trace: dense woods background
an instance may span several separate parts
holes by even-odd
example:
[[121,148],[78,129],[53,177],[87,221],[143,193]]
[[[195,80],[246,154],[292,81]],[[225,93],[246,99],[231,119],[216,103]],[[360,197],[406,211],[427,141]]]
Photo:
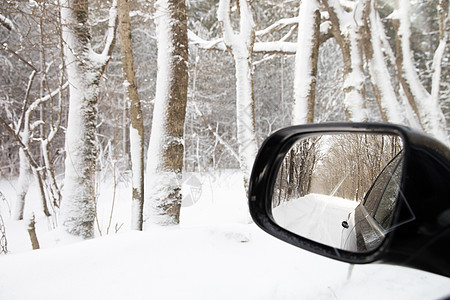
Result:
[[[154,110],[157,100],[157,73],[163,69],[157,58],[170,49],[183,50],[183,41],[177,40],[184,32],[190,36],[186,70],[173,73],[175,77],[187,72],[187,99],[184,118],[182,112],[166,120],[168,125],[181,124],[182,129],[178,150],[182,154],[181,167],[167,162],[173,169],[163,171],[177,173],[173,180],[180,180],[181,172],[205,172],[212,169],[242,168],[245,180],[257,147],[270,132],[293,123],[336,121],[385,121],[406,124],[434,135],[444,142],[448,142],[447,124],[450,120],[450,81],[448,39],[448,1],[336,1],[232,1],[188,0],[185,8],[176,8],[171,17],[178,21],[184,17],[186,21],[173,30],[174,48],[167,49],[158,19],[174,8],[178,1],[137,1],[128,1],[131,29],[133,62],[140,107],[143,130],[143,152],[147,162],[157,157],[155,152],[148,151],[151,133],[155,132]],[[131,82],[123,74],[124,43],[118,35],[117,1],[14,1],[0,0],[0,123],[0,177],[10,180],[19,176],[18,203],[22,203],[22,210],[16,209],[16,218],[21,219],[29,183],[36,179],[41,187],[42,208],[46,216],[56,218],[61,203],[69,201],[67,177],[67,143],[69,99],[75,95],[73,78],[82,74],[70,69],[79,62],[86,63],[87,71],[78,79],[87,81],[83,92],[92,88],[91,113],[89,134],[82,130],[75,139],[88,140],[90,158],[80,158],[86,164],[87,198],[95,212],[96,183],[112,175],[120,181],[131,180],[132,175],[130,127],[133,119],[127,89]],[[80,39],[80,51],[74,48],[62,32],[72,26]],[[407,66],[409,52],[404,50],[411,49],[413,70],[419,81],[411,81],[407,71],[402,71],[402,64]],[[163,198],[175,197],[169,203],[180,205],[179,188],[175,183]],[[77,22],[64,25],[64,8],[74,11]],[[93,234],[76,230],[74,234],[89,237]],[[373,62],[378,49],[383,59]],[[177,211],[164,205],[166,213],[172,214]],[[177,223],[177,216],[162,222]],[[380,77],[380,69],[385,70],[389,76]],[[166,96],[178,102],[180,96]],[[160,81],[172,82],[168,76]],[[175,53],[173,57],[181,57],[185,54]],[[173,139],[161,146],[167,148]],[[92,214],[88,222],[96,222]],[[67,59],[75,53],[73,62]]]

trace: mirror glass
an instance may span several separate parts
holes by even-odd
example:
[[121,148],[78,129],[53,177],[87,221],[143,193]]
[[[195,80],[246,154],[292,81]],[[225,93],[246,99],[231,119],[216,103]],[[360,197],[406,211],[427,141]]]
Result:
[[403,146],[399,136],[362,133],[339,133],[335,134],[308,137],[297,141],[287,153],[278,172],[272,200],[272,214],[276,223],[285,229],[309,239],[339,249],[355,252],[365,252],[377,248],[383,241],[386,233],[393,227],[392,220],[398,197],[402,170]]

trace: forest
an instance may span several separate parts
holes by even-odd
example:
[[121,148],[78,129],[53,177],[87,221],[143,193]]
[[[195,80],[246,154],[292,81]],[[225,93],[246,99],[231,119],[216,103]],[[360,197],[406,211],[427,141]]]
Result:
[[[447,124],[450,120],[449,0],[303,0],[299,1],[201,0],[57,0],[1,1],[0,12],[0,179],[16,181],[16,197],[12,203],[12,219],[23,220],[27,201],[39,199],[41,211],[54,227],[62,226],[69,234],[87,239],[94,237],[98,229],[97,206],[100,193],[99,184],[107,178],[131,183],[131,229],[142,230],[149,224],[172,225],[180,223],[183,173],[231,169],[239,169],[243,177],[242,186],[246,188],[258,147],[272,131],[289,125],[335,121],[365,122],[369,121],[402,124],[430,134],[446,144],[450,144]],[[39,195],[29,195],[30,184],[38,187]]]

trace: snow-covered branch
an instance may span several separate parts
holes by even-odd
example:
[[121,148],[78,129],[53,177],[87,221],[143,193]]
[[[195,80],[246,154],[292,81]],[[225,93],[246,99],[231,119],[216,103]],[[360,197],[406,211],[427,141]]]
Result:
[[33,70],[29,77],[29,78],[22,107],[22,113],[16,129],[16,134],[20,134],[19,133],[22,129],[24,125],[27,108],[28,105],[29,95],[31,88],[32,84],[37,73],[35,70]]
[[[51,215],[49,211],[47,206],[43,182],[39,167],[34,159],[31,154],[28,145],[28,134],[26,131],[23,139],[20,134],[16,134],[12,127],[7,123],[0,117],[0,123],[5,129],[5,130],[11,134],[20,146],[20,151],[24,156],[29,164],[35,177],[36,177],[40,191],[41,200],[43,211],[46,216],[50,216]],[[23,217],[23,210],[22,215],[18,215],[19,218]]]
[[253,49],[253,53],[258,53],[271,54],[276,53],[283,54],[287,54],[294,55],[296,52],[296,43],[292,42],[256,42],[254,45]]
[[223,51],[227,49],[224,43],[222,38],[220,38],[210,41],[205,40],[200,37],[192,31],[188,29],[188,36],[190,44],[192,44],[202,49],[209,50],[219,50]]
[[108,27],[106,35],[106,41],[105,45],[101,54],[95,53],[91,48],[90,58],[104,68],[109,60],[111,56],[115,43],[116,38],[116,34],[118,23],[117,0],[113,0],[109,13]]
[[[278,53],[283,54],[292,55],[296,53],[296,43],[290,42],[277,41],[275,42],[255,42],[254,44],[252,53],[260,53],[269,54]],[[205,40],[200,37],[193,32],[188,31],[190,43],[202,49],[209,50],[218,50],[223,51],[227,49],[224,42],[222,38],[220,38],[210,41]]]
[[117,0],[113,0],[113,2],[109,12],[109,18],[107,36],[106,43],[104,49],[102,53],[102,56],[106,57],[107,56],[109,57],[112,53],[116,37],[116,31],[118,23]]
[[27,111],[30,113],[36,109],[38,108],[38,106],[45,102],[46,102],[56,96],[62,91],[66,89],[69,85],[69,82],[65,82],[62,86],[54,90],[50,93],[42,97],[35,100],[30,106]]
[[292,17],[294,18],[289,18],[281,19],[269,26],[264,29],[256,31],[255,34],[256,37],[262,37],[276,31],[279,31],[289,26],[297,26],[299,22],[299,18],[297,17]]
[[14,25],[12,21],[8,18],[1,14],[0,15],[0,25],[1,25],[6,28],[6,29],[10,31],[14,30]]
[[[298,30],[298,23],[300,19],[297,16],[292,18],[285,18],[277,21],[264,29],[256,31],[254,33],[255,38],[260,38],[275,32],[280,31],[288,27],[290,27],[288,32],[278,40],[274,41],[254,41],[252,53],[273,54],[295,55],[297,50],[297,42],[289,42],[289,40]],[[206,50],[218,50],[223,51],[227,49],[223,38],[218,38],[211,40],[206,40],[197,35],[193,31],[189,30],[188,32],[190,44],[197,46],[199,48]],[[329,32],[330,26],[330,22],[323,22],[320,27],[319,45],[320,45],[333,35]],[[230,47],[235,35],[233,32],[230,21],[227,19],[223,21],[223,25],[228,26],[227,33],[229,44]],[[222,6],[218,13],[218,17],[222,18],[231,12],[224,11]]]

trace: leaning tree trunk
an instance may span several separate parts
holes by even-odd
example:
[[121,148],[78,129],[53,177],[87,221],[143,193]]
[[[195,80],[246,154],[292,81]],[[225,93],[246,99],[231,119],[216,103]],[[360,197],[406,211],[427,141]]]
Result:
[[385,62],[383,51],[383,47],[381,39],[383,27],[379,27],[381,23],[379,19],[378,13],[375,7],[375,3],[373,1],[366,6],[364,14],[364,26],[363,37],[364,51],[366,58],[371,81],[380,112],[383,121],[392,123],[403,124],[404,120],[399,103],[396,96],[389,71]]
[[179,223],[180,210],[182,197],[181,192],[181,187],[184,153],[184,127],[187,99],[188,77],[188,47],[186,5],[185,1],[167,0],[158,0],[156,4],[156,16],[158,55],[158,69],[155,105],[153,115],[152,128],[147,161],[147,174],[146,215],[151,223],[159,225],[175,225]]

